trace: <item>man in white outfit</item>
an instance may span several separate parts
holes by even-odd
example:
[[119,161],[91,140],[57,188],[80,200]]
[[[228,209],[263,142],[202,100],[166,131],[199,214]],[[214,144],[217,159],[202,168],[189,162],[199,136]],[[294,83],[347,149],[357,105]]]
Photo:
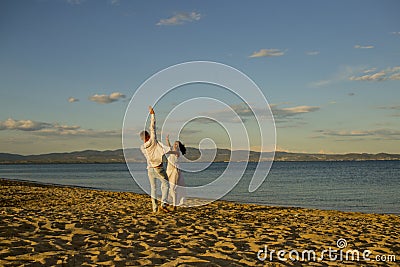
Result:
[[153,212],[157,212],[158,208],[156,196],[156,179],[159,179],[161,182],[161,193],[162,191],[160,210],[168,212],[167,207],[167,199],[169,187],[168,178],[165,170],[163,164],[163,156],[166,154],[175,154],[176,152],[170,150],[170,147],[166,146],[157,140],[156,132],[155,115],[153,108],[149,106],[150,118],[150,135],[147,131],[143,131],[140,133],[140,137],[144,143],[140,148],[142,152],[146,158],[147,162],[147,167],[149,180],[151,188],[151,194],[152,206]]

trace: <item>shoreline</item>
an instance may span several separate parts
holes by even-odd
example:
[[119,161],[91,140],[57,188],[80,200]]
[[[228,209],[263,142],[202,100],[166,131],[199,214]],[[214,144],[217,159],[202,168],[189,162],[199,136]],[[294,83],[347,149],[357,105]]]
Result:
[[[88,162],[78,161],[68,161],[62,162],[64,161],[47,162],[26,161],[22,162],[0,162],[0,165],[41,165],[74,164],[126,164],[126,161],[113,161],[111,162],[107,161],[101,162],[103,161],[94,162],[86,161]],[[270,162],[275,163],[273,162],[294,163],[298,162],[301,163],[306,163],[311,162],[309,163],[320,162],[377,162],[395,162],[400,161],[400,159],[360,159],[338,160],[279,160],[281,159],[275,160],[268,161],[248,161],[248,163]],[[246,161],[214,161],[211,163],[227,163],[231,162],[236,163],[243,163]],[[135,162],[127,162],[130,164],[146,164],[146,162],[133,161]],[[198,162],[201,163],[209,163],[207,162]]]
[[[337,261],[326,259],[319,261],[280,261],[276,256],[271,260],[260,261],[256,254],[266,246],[275,251],[307,250],[314,249],[319,257],[322,250],[330,248],[337,249],[336,242],[342,238],[346,239],[348,245],[343,251],[349,249],[362,251],[371,250],[371,257],[379,255],[395,255],[400,260],[399,232],[397,228],[400,223],[400,217],[396,215],[382,214],[372,214],[299,208],[265,206],[224,201],[219,201],[203,206],[179,209],[175,212],[155,214],[151,212],[150,196],[126,192],[115,192],[63,186],[49,185],[0,179],[0,265],[27,265],[36,264],[73,266],[85,264],[90,265],[127,265],[176,266],[181,264],[185,266],[264,266],[269,263],[278,266],[335,266],[345,264],[361,266],[369,262],[344,259]],[[394,266],[397,262],[374,262],[374,265]]]

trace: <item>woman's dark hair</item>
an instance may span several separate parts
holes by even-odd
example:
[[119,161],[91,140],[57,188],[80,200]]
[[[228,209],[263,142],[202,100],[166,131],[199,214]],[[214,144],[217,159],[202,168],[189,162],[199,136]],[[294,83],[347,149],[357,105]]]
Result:
[[183,155],[186,154],[186,149],[184,145],[185,144],[183,144],[179,141],[178,140],[179,146],[179,148],[181,152]]

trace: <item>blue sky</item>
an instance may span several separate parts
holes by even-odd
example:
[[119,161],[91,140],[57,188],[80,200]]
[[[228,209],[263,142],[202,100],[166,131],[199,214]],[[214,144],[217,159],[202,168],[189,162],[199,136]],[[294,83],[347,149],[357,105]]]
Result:
[[[271,105],[276,121],[278,150],[305,152],[343,153],[352,152],[381,152],[400,153],[399,141],[400,137],[400,33],[400,1],[156,1],[33,0],[29,1],[0,1],[0,152],[32,154],[90,149],[116,149],[121,147],[121,129],[124,114],[130,98],[141,83],[155,73],[171,65],[194,60],[209,60],[227,64],[247,74],[261,88]],[[197,96],[201,88],[190,85],[180,96],[165,98],[157,107],[164,116],[175,102]],[[182,141],[192,146],[199,137],[192,136]],[[226,95],[226,102],[233,105],[237,101]],[[217,145],[228,147],[223,139]]]

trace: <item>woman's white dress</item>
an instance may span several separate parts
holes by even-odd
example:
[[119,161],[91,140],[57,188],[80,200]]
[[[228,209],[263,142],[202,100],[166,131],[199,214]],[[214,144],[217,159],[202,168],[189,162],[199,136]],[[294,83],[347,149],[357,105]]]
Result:
[[185,186],[184,180],[181,172],[179,168],[179,157],[173,154],[170,154],[168,158],[167,173],[168,178],[170,187],[169,192],[169,199],[174,206],[179,206],[184,205],[185,195],[185,190],[184,186]]

